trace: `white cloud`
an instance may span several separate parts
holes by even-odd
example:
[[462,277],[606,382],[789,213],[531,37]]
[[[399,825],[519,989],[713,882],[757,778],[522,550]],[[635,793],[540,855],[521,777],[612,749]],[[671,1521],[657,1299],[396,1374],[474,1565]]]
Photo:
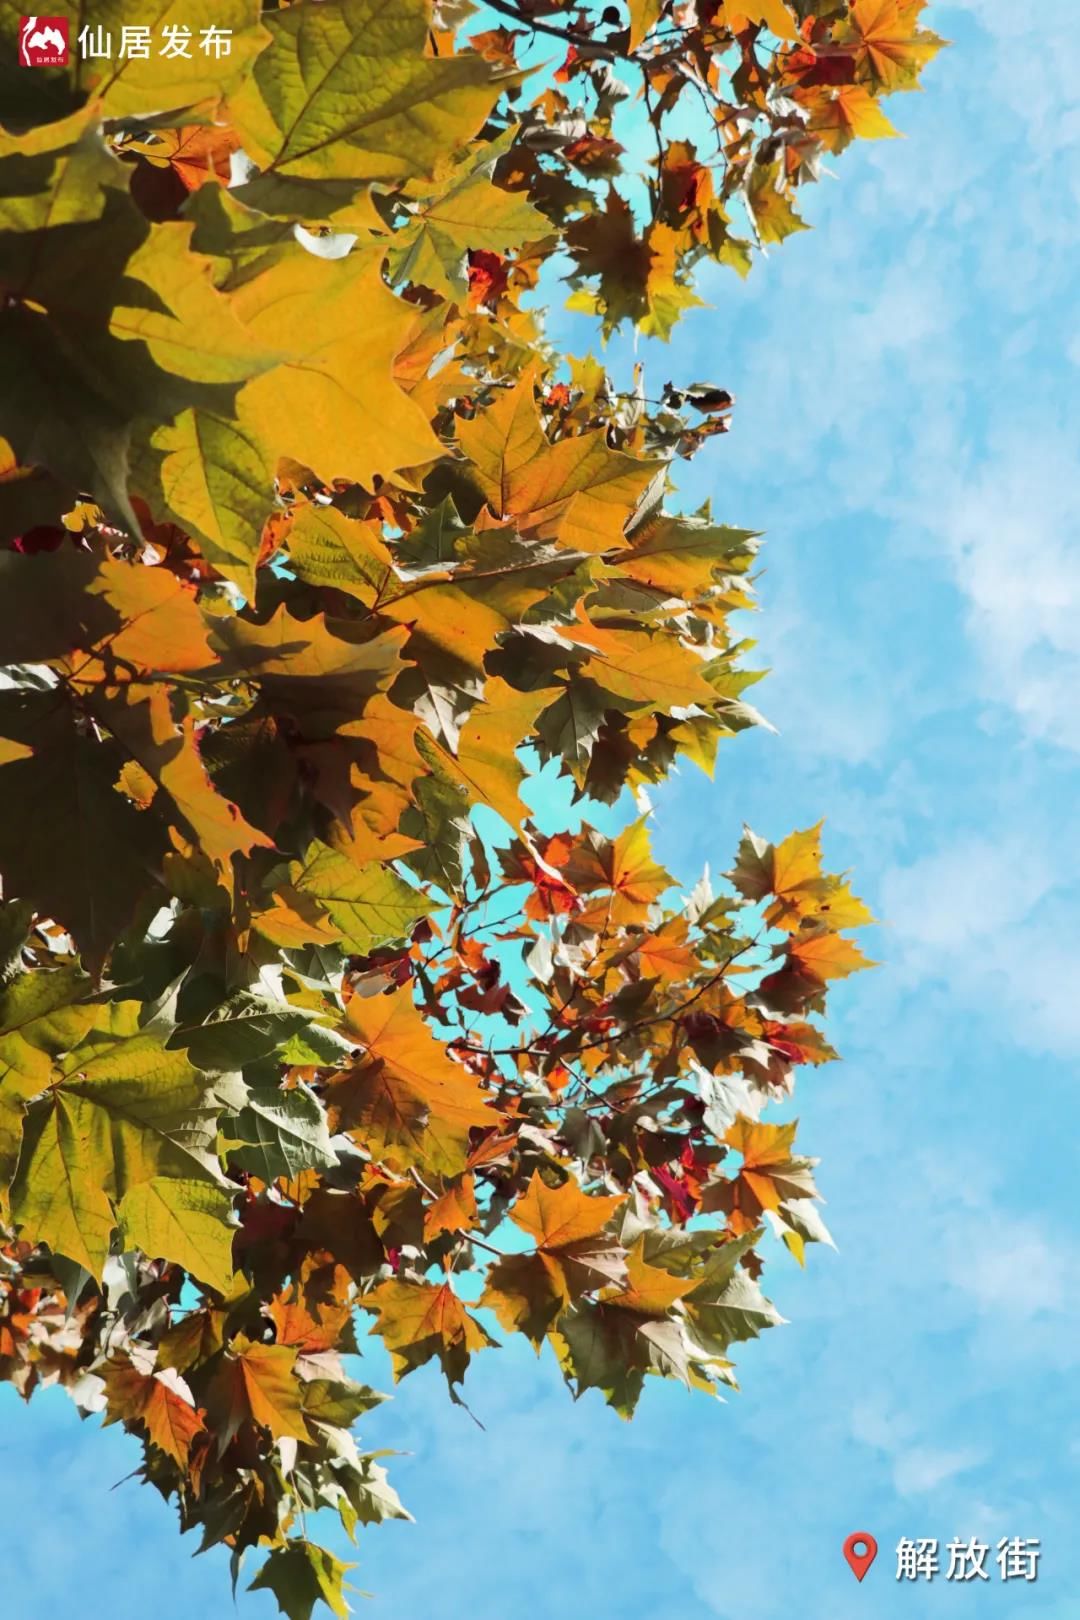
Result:
[[893,1477],[898,1494],[903,1497],[923,1495],[936,1490],[939,1486],[985,1461],[985,1451],[949,1450],[925,1446],[917,1446],[901,1453],[894,1461]]

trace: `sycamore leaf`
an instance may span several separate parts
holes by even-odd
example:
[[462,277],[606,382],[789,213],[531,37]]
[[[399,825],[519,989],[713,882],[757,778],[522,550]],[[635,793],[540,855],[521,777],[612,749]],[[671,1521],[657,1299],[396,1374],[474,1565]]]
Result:
[[765,27],[778,38],[784,40],[794,39],[797,34],[796,20],[788,6],[783,0],[729,0],[728,11],[737,15],[729,17],[732,27],[737,29],[741,23],[754,23]]
[[522,1332],[538,1349],[559,1313],[586,1290],[609,1284],[625,1276],[624,1250],[617,1240],[602,1231],[625,1201],[621,1196],[587,1196],[573,1177],[553,1190],[534,1172],[528,1188],[510,1212],[512,1221],[536,1241],[535,1254],[508,1254],[489,1267],[481,1303],[494,1310],[501,1324],[510,1331]]
[[249,1420],[267,1429],[276,1440],[291,1438],[307,1445],[313,1439],[304,1418],[301,1405],[302,1385],[294,1375],[298,1352],[295,1347],[253,1342],[241,1333],[232,1340],[209,1392],[210,1410],[216,1421],[219,1449],[223,1451],[242,1423]]
[[[441,448],[421,410],[393,379],[393,359],[408,342],[417,313],[388,289],[380,273],[381,249],[355,248],[342,259],[321,259],[296,244],[261,274],[251,276],[232,293],[232,308],[257,342],[288,348],[288,358],[244,385],[239,399],[266,456],[290,455],[328,481],[343,477],[372,488],[376,479],[438,458]],[[302,5],[274,15],[275,19],[307,15]],[[339,8],[327,3],[319,11],[332,12]]]
[[762,243],[778,243],[794,233],[809,228],[795,211],[790,195],[778,188],[781,175],[781,167],[778,161],[770,164],[756,164],[750,174],[746,196],[747,203]]
[[513,130],[507,136],[487,144],[477,143],[463,163],[451,169],[437,192],[417,205],[411,219],[393,236],[388,260],[391,279],[429,287],[449,297],[462,298],[467,294],[466,254],[470,249],[502,254],[527,242],[551,234],[552,224],[521,193],[506,191],[491,183],[490,172],[513,140]]
[[[165,27],[187,33],[190,41],[187,53],[169,55],[151,45],[145,58],[134,52],[100,57],[73,53],[72,71],[76,87],[102,103],[110,118],[144,114],[149,110],[179,109],[221,95],[243,80],[266,41],[267,33],[260,25],[258,0],[161,0],[152,17],[156,35]],[[101,27],[119,41],[122,25],[130,23],[130,12],[124,0],[85,0],[79,12],[79,26]],[[219,59],[210,51],[198,48],[201,31],[211,26],[230,34],[230,50]]]
[[315,585],[332,587],[358,597],[367,604],[379,599],[396,578],[393,559],[382,539],[377,525],[349,518],[334,507],[309,505],[297,513],[289,529],[287,544],[290,562],[299,577]]
[[893,138],[899,134],[865,85],[839,85],[827,92],[817,92],[812,99],[800,97],[809,107],[811,115],[808,128],[830,151],[841,152],[856,138],[870,139]]
[[154,885],[154,872],[167,848],[163,828],[118,793],[113,786],[126,763],[125,753],[110,739],[96,740],[79,721],[73,708],[60,692],[0,692],[0,728],[22,751],[0,767],[0,863],[6,896],[23,898],[68,929],[88,964],[100,965],[119,932],[129,923],[139,900]]
[[102,1372],[108,1404],[104,1424],[120,1421],[139,1423],[145,1428],[151,1442],[172,1459],[182,1470],[186,1470],[193,1440],[205,1431],[204,1414],[196,1408],[190,1388],[174,1368],[153,1372],[142,1371],[133,1360],[114,1355],[103,1367]]
[[26,1102],[47,1088],[54,1058],[78,1044],[98,1016],[96,1007],[81,999],[87,995],[92,981],[73,964],[47,973],[22,973],[0,991],[0,1205],[3,1204],[18,1163]]
[[224,1309],[205,1307],[189,1312],[167,1329],[158,1343],[157,1364],[162,1369],[173,1368],[181,1373],[209,1361],[222,1349],[228,1312]]
[[254,592],[254,569],[263,528],[273,501],[274,460],[248,419],[248,405],[241,395],[232,414],[201,405],[179,412],[172,420],[153,427],[146,442],[160,496],[152,501],[159,519],[168,515],[197,536],[203,556],[249,598]]
[[229,181],[232,155],[239,147],[238,136],[227,126],[216,124],[195,124],[172,128],[164,128],[145,139],[131,139],[124,143],[124,154],[137,152],[153,167],[171,169],[180,179],[187,190],[195,191],[215,177],[225,186]]
[[555,1188],[549,1187],[535,1171],[527,1189],[510,1212],[512,1220],[535,1241],[538,1247],[553,1250],[598,1235],[625,1201],[623,1196],[587,1196],[572,1176]]
[[303,863],[294,863],[290,870],[292,886],[299,894],[316,899],[329,915],[348,949],[364,953],[373,947],[407,936],[416,923],[433,908],[423,893],[405,883],[389,866],[375,861],[357,866],[347,856],[316,841],[308,848]]
[[298,1086],[285,1090],[272,1086],[256,1086],[250,1090],[246,1104],[229,1127],[237,1139],[230,1144],[229,1161],[237,1167],[253,1172],[263,1181],[271,1184],[280,1177],[290,1179],[309,1169],[331,1167],[339,1161],[330,1141],[324,1112],[318,1100],[310,1091]]
[[644,1257],[644,1234],[629,1252],[626,1261],[628,1280],[626,1288],[607,1290],[600,1296],[605,1302],[620,1309],[635,1311],[646,1316],[661,1318],[666,1316],[675,1303],[693,1290],[696,1285],[695,1280],[675,1277],[668,1271],[648,1263]]
[[822,982],[836,978],[844,978],[859,970],[874,965],[853,942],[826,929],[807,936],[798,937],[792,942],[789,953],[790,964],[803,974]]
[[634,51],[657,24],[663,9],[663,0],[628,0],[630,33],[628,47],[630,51]]
[[571,886],[583,893],[598,893],[599,897],[587,914],[605,929],[613,925],[644,921],[650,906],[672,883],[671,876],[653,860],[647,819],[643,816],[622,830],[614,841],[587,836],[576,844],[562,870]]
[[581,647],[586,655],[583,668],[598,685],[624,699],[632,706],[656,708],[658,698],[663,706],[683,707],[696,703],[709,706],[716,698],[703,673],[705,666],[701,658],[672,634],[653,634],[641,627],[612,629],[592,623],[580,612],[578,628],[560,626],[561,637]]
[[273,1548],[247,1590],[271,1590],[277,1600],[280,1612],[292,1620],[309,1620],[315,1605],[324,1601],[340,1620],[344,1620],[350,1611],[344,1596],[345,1574],[356,1565],[342,1562],[325,1549],[304,1539],[293,1538],[282,1547]]
[[837,29],[837,42],[856,46],[857,74],[884,93],[917,89],[919,72],[946,43],[938,35],[918,25],[927,0],[852,0],[849,17]]
[[227,1293],[233,1278],[232,1245],[235,1228],[231,1223],[233,1199],[220,1189],[204,1182],[167,1177],[154,1177],[130,1187],[117,1206],[118,1224],[126,1246],[140,1248],[150,1259],[168,1259],[220,1293]]
[[263,16],[272,38],[242,89],[229,102],[229,118],[245,149],[262,168],[295,177],[385,180],[432,174],[446,153],[465,143],[479,128],[499,94],[513,81],[475,53],[431,57],[426,51],[429,11],[425,0],[396,0],[391,10],[373,0],[325,0],[316,13],[303,5]]
[[239,1070],[275,1053],[294,1035],[306,1028],[310,1018],[305,1012],[252,990],[236,990],[220,1001],[201,1023],[183,1023],[169,1035],[170,1047],[182,1047],[193,1064],[207,1072],[226,1073]]
[[618,552],[614,558],[620,572],[667,596],[693,600],[733,573],[743,574],[753,558],[755,532],[715,525],[693,519],[662,515],[635,534],[631,549]]
[[286,716],[309,738],[331,735],[343,726],[353,724],[369,698],[390,684],[401,665],[400,651],[406,633],[397,627],[372,635],[350,621],[329,621],[320,614],[306,620],[296,619],[283,604],[265,624],[238,618],[220,620],[213,633],[222,653],[213,673],[217,676],[244,676],[257,685],[264,706],[276,715]]
[[448,1184],[446,1188],[436,1200],[425,1209],[423,1230],[424,1242],[430,1242],[442,1232],[466,1232],[476,1224],[478,1213],[473,1174],[467,1173]]
[[740,1263],[762,1236],[762,1228],[757,1228],[721,1246],[709,1261],[691,1293],[684,1297],[683,1304],[692,1341],[709,1354],[723,1356],[731,1343],[755,1338],[767,1328],[781,1324],[784,1320],[761,1291],[757,1283]]
[[780,845],[770,845],[746,828],[740,844],[737,863],[729,877],[742,894],[753,901],[774,897],[764,913],[767,924],[795,933],[807,919],[819,920],[835,930],[863,925],[874,921],[869,909],[853,895],[844,879],[823,873],[821,865],[821,822],[812,827],[789,835]]
[[178,812],[183,825],[209,860],[227,872],[234,854],[248,853],[257,846],[272,847],[272,839],[248,822],[237,805],[215,790],[200,755],[193,721],[189,716],[179,724],[174,719],[167,687],[129,683],[108,693],[93,693],[87,705],[145,771],[163,789]]
[[686,309],[702,303],[678,271],[679,233],[662,221],[654,220],[639,238],[632,207],[611,188],[604,211],[593,210],[571,226],[566,236],[574,251],[577,268],[573,280],[582,275],[597,278],[598,288],[581,287],[567,301],[567,308],[602,315],[605,338],[625,319],[633,322],[644,335],[668,339],[672,329]]
[[390,1352],[396,1381],[437,1356],[450,1387],[462,1381],[472,1352],[498,1345],[466,1310],[447,1282],[437,1285],[389,1280],[361,1298],[361,1307],[377,1315],[371,1331],[380,1335]]
[[[679,1321],[604,1302],[581,1301],[561,1315],[550,1336],[565,1377],[573,1382],[575,1399],[590,1388],[600,1389],[609,1404],[624,1418],[632,1416],[648,1373],[676,1379],[689,1386],[694,1380],[691,1364],[693,1352]],[[696,1381],[705,1384],[700,1374]]]
[[535,531],[538,538],[556,538],[561,545],[589,552],[608,550],[622,541],[625,526],[659,466],[609,449],[603,432],[598,430],[549,444],[542,431],[534,397],[534,378],[529,371],[513,389],[507,391],[471,421],[459,423],[458,438],[495,517],[515,519],[519,528]]
[[557,696],[554,688],[520,693],[495,676],[485,684],[483,701],[474,707],[460,729],[457,748],[454,754],[437,739],[420,736],[420,753],[440,773],[462,789],[470,801],[494,809],[510,826],[518,828],[531,812],[518,795],[527,774],[516,755],[517,748],[529,740],[538,715]]
[[363,1054],[355,1068],[336,1078],[326,1090],[332,1129],[349,1131],[376,1159],[406,1167],[413,1165],[447,1176],[463,1170],[468,1153],[469,1131],[474,1127],[492,1127],[499,1120],[480,1087],[462,1066],[451,1062],[413,1002],[408,985],[381,995],[350,998],[342,1031],[362,1048]]
[[220,1105],[210,1080],[197,1072],[183,1053],[169,1051],[158,1035],[139,1031],[140,1002],[115,1002],[97,1006],[95,1023],[76,1046],[53,1065],[50,1091],[29,1107],[18,1171],[11,1192],[12,1215],[27,1234],[100,1277],[116,1218],[114,1207],[133,1186],[159,1176],[219,1184],[223,1180],[214,1147]]

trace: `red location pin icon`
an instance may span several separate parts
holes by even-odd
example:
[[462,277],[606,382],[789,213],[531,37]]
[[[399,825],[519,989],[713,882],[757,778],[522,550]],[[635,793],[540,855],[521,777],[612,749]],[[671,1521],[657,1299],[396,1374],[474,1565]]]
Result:
[[843,1547],[844,1557],[860,1583],[877,1557],[878,1545],[873,1536],[865,1532],[854,1532],[846,1540]]

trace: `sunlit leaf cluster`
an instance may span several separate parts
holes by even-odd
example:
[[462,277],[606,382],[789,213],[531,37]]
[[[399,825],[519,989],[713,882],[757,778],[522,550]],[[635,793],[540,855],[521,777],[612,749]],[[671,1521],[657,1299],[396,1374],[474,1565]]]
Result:
[[[892,134],[879,99],[912,87],[941,42],[920,26],[921,0],[638,0],[618,6],[309,0],[261,11],[254,0],[191,1],[166,12],[234,30],[228,58],[78,60],[61,70],[12,68],[19,14],[0,4],[0,1039],[0,1374],[25,1395],[53,1382],[144,1441],[143,1472],[208,1544],[266,1556],[254,1578],[297,1620],[322,1602],[344,1615],[347,1566],[308,1534],[309,1516],[329,1509],[347,1531],[407,1513],[353,1429],[383,1398],[351,1375],[358,1326],[382,1338],[398,1377],[435,1362],[457,1401],[472,1359],[514,1333],[554,1355],[575,1397],[591,1389],[629,1417],[650,1375],[712,1393],[734,1383],[731,1349],[781,1319],[759,1284],[769,1230],[802,1262],[806,1244],[829,1240],[795,1126],[761,1117],[792,1094],[794,1069],[834,1058],[820,1024],[829,985],[866,964],[850,933],[871,919],[844,879],[824,870],[817,826],[772,844],[747,831],[727,874],[686,889],[654,857],[645,813],[609,837],[587,818],[686,763],[712,774],[721,742],[760,720],[732,613],[753,607],[754,532],[673,508],[671,466],[729,427],[733,398],[720,382],[689,381],[619,393],[600,360],[554,353],[537,311],[565,274],[573,307],[662,337],[694,301],[693,267],[707,257],[745,272],[755,251],[799,229],[797,190],[854,137]],[[537,765],[562,775],[587,819],[557,831],[529,810]],[[79,18],[114,29],[139,18],[129,0],[86,0]]]

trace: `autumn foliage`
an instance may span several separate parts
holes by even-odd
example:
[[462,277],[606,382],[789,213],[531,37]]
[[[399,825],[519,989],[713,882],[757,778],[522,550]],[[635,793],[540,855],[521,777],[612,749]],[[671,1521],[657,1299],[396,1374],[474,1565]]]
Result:
[[[313,0],[261,12],[253,0],[184,0],[161,18],[233,29],[229,56],[76,59],[66,70],[15,67],[16,12],[0,6],[0,651],[0,1374],[26,1396],[52,1382],[142,1439],[142,1471],[208,1544],[267,1554],[254,1579],[299,1620],[321,1599],[342,1615],[345,1565],[307,1536],[304,1514],[331,1508],[348,1532],[405,1510],[353,1427],[382,1398],[345,1371],[359,1323],[384,1340],[398,1377],[436,1361],[456,1400],[472,1358],[512,1333],[552,1350],[575,1397],[592,1388],[627,1417],[651,1374],[708,1392],[734,1383],[731,1349],[779,1319],[759,1285],[768,1228],[797,1256],[827,1235],[794,1127],[761,1118],[791,1093],[794,1069],[834,1057],[819,1025],[829,984],[865,964],[849,932],[870,919],[843,879],[823,872],[818,827],[770,843],[748,831],[723,882],[684,889],[654,859],[645,815],[609,838],[585,821],[559,832],[533,823],[521,787],[550,762],[587,806],[661,781],[681,758],[710,773],[721,741],[758,721],[731,613],[752,606],[753,532],[669,508],[670,468],[728,427],[733,401],[720,380],[617,392],[599,360],[553,353],[536,312],[567,276],[572,308],[663,338],[690,304],[700,260],[747,272],[755,255],[799,228],[798,190],[854,138],[893,135],[881,98],[911,88],[941,42],[919,25],[922,0],[636,0],[624,5]],[[87,0],[80,21],[139,22],[134,2]]]

